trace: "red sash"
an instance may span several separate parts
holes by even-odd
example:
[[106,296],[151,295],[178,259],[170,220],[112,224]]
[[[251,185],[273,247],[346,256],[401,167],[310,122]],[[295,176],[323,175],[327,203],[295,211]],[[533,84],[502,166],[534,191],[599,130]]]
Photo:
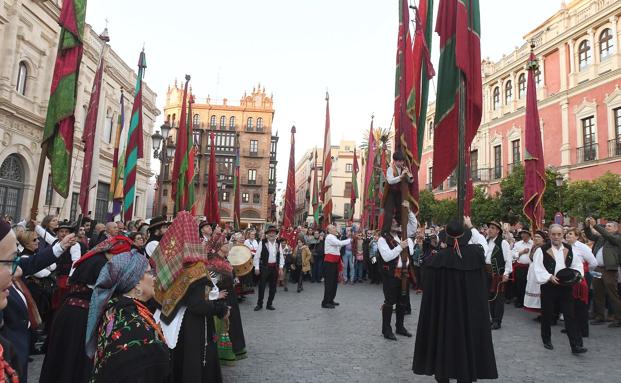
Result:
[[[584,277],[580,282],[574,285],[572,292],[574,299],[580,300],[588,305],[589,295],[589,291],[587,283]],[[584,262],[583,265],[585,274],[589,271],[588,263]]]

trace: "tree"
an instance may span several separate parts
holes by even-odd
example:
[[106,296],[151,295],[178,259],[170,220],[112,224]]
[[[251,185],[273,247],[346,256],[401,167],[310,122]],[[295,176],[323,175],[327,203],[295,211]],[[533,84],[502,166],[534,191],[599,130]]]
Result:
[[428,190],[421,190],[419,197],[419,214],[418,218],[421,224],[421,225],[425,223],[431,224],[433,221],[433,217],[436,201],[432,192]]
[[445,199],[436,201],[433,211],[433,222],[439,225],[443,225],[447,224],[451,220],[457,218],[457,203],[456,199]]
[[563,199],[566,207],[570,216],[583,220],[587,217],[592,216],[599,218],[614,219],[619,219],[621,216],[621,176],[608,172],[596,180],[590,181],[578,181],[570,183],[567,187],[566,195]]
[[486,195],[483,187],[475,187],[474,193],[474,197],[472,201],[472,222],[476,227],[497,219],[501,215],[501,211],[498,197],[490,196]]

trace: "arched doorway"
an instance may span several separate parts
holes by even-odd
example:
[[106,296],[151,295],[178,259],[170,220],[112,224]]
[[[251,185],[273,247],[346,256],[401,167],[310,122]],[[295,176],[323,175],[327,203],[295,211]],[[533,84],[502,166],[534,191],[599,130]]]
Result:
[[0,166],[0,216],[11,216],[15,222],[21,220],[21,204],[24,188],[24,170],[22,162],[17,155],[11,154],[4,160]]

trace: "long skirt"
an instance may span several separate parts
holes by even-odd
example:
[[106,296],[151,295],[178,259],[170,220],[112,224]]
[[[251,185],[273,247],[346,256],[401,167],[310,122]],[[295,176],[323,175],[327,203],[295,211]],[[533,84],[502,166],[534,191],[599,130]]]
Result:
[[526,287],[525,291],[524,302],[524,308],[533,311],[539,311],[541,308],[541,301],[540,297],[541,295],[540,286],[535,279],[535,275],[533,263],[531,263],[528,270]]

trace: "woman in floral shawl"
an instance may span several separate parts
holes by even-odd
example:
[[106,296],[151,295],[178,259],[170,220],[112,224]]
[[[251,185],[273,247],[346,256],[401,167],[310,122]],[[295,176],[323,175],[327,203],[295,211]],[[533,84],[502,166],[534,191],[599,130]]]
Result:
[[90,304],[86,334],[86,352],[89,357],[94,357],[94,366],[92,376],[90,381],[94,383],[113,382],[118,383],[129,382],[151,383],[168,382],[170,373],[170,362],[169,353],[162,332],[144,303],[154,296],[154,279],[147,259],[135,250],[114,256],[103,268],[96,283]]

